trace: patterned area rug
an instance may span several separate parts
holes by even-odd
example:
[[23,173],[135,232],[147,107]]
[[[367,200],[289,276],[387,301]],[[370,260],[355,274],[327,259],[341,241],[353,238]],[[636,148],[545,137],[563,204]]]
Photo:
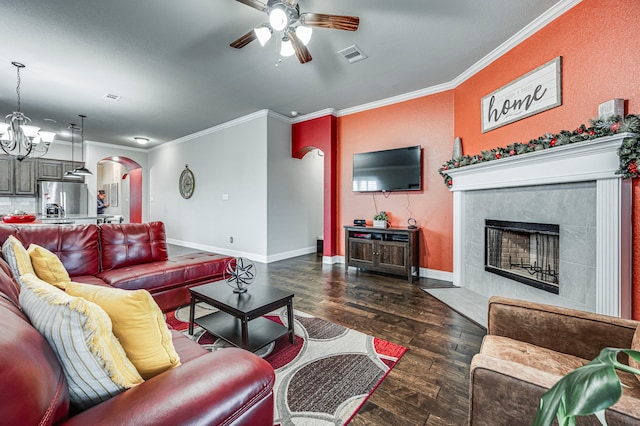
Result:
[[[289,426],[322,426],[347,424],[370,395],[386,376],[406,351],[406,348],[309,315],[295,310],[295,344],[290,344],[286,335],[256,353],[272,365],[276,373],[276,381],[274,389],[275,401],[275,412],[274,425]],[[178,329],[210,351],[229,346],[226,342],[216,338],[196,325],[193,336],[188,335],[189,306],[166,314],[167,323]],[[286,326],[286,307],[264,317]],[[201,304],[196,307],[196,317],[215,312],[213,308]]]

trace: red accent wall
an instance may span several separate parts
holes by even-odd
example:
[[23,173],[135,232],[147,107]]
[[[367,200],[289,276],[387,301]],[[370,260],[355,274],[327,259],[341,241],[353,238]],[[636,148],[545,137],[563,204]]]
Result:
[[[640,55],[634,52],[633,46],[640,35],[640,25],[637,18],[640,13],[640,2],[636,0],[619,0],[604,3],[597,0],[585,0],[520,44],[455,89],[455,133],[462,138],[464,154],[471,154],[499,146],[505,146],[516,141],[525,142],[546,133],[573,129],[597,116],[598,105],[614,98],[628,99],[627,108],[628,113],[640,113]],[[562,106],[552,109],[485,133],[481,133],[481,113],[480,102],[483,97],[558,56],[562,56]]]
[[[340,229],[336,229],[338,241],[338,252],[343,256],[345,244],[342,225],[352,225],[355,218],[365,219],[370,225],[376,212],[383,210],[389,213],[391,226],[406,227],[409,217],[415,218],[421,230],[420,267],[444,271],[453,271],[452,229],[453,225],[452,195],[443,183],[438,171],[442,163],[451,158],[452,152],[454,122],[453,117],[454,93],[450,91],[345,116],[338,118],[340,207],[339,215]],[[421,145],[423,149],[423,174],[421,191],[394,192],[385,194],[379,193],[360,193],[352,191],[352,158],[355,153],[403,147]]]
[[129,170],[130,188],[130,223],[142,223],[142,168]]
[[333,256],[337,253],[336,246],[335,230],[338,226],[337,219],[339,187],[337,185],[337,153],[336,116],[330,115],[292,125],[292,156],[299,159],[315,148],[322,150],[324,154],[324,232],[323,256]]

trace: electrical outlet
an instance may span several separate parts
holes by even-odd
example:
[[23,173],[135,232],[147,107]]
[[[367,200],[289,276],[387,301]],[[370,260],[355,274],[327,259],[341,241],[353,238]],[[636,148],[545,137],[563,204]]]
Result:
[[233,243],[233,237],[229,237],[229,242],[232,243]]

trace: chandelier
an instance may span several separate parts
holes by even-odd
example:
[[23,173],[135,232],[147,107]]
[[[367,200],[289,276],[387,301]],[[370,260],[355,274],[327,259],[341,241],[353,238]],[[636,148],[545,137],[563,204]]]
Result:
[[16,88],[17,98],[17,110],[5,117],[4,123],[0,123],[0,148],[8,155],[15,157],[19,162],[25,158],[30,157],[34,158],[41,157],[47,153],[50,145],[54,140],[56,133],[47,131],[40,131],[40,128],[31,124],[31,119],[21,112],[21,107],[20,86],[21,82],[20,75],[20,68],[26,68],[24,64],[17,62],[12,62],[17,71],[17,84]]

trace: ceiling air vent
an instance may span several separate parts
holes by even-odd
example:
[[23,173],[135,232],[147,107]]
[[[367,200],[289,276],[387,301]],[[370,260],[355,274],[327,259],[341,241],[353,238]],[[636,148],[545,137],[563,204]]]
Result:
[[122,96],[120,96],[113,94],[107,93],[106,95],[105,93],[105,98],[106,98],[113,101],[118,102],[120,99],[121,101]]
[[362,52],[357,46],[353,45],[351,46],[336,52],[345,58],[349,63],[354,63],[366,59],[367,55]]

